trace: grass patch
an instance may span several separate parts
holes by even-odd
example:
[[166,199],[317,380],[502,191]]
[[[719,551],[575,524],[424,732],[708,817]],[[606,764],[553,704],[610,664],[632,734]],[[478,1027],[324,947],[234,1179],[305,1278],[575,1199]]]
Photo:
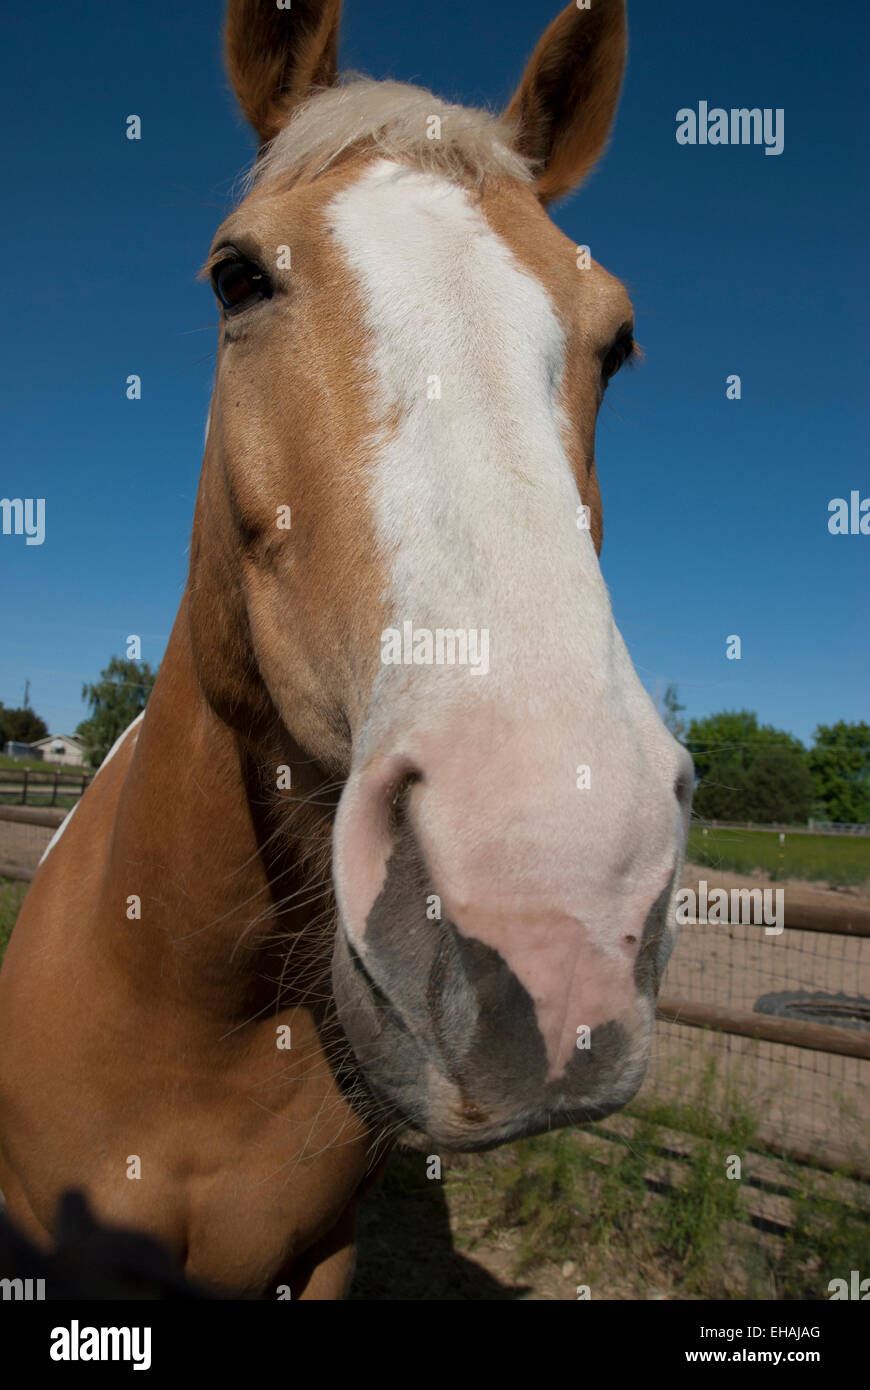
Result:
[[[839,1190],[832,1174],[777,1159],[776,1166],[779,1210],[787,1214],[774,1230],[761,1228],[753,1218],[766,1198],[757,1174],[773,1162],[754,1153],[756,1126],[751,1114],[735,1093],[723,1103],[712,1064],[692,1104],[665,1105],[633,1115],[622,1142],[602,1138],[601,1125],[544,1135],[480,1156],[448,1156],[444,1186],[458,1250],[472,1254],[482,1243],[511,1248],[513,1276],[533,1281],[541,1265],[572,1267],[571,1282],[590,1285],[593,1297],[645,1298],[651,1290],[665,1290],[674,1297],[710,1299],[825,1299],[831,1277],[847,1277],[851,1268],[870,1269],[870,1198],[865,1184],[848,1183],[849,1201],[832,1194]],[[742,1162],[740,1178],[727,1176],[735,1154]],[[681,1138],[679,1159],[672,1151],[675,1134]]]
[[769,832],[709,827],[705,836],[700,826],[694,825],[690,832],[687,858],[693,863],[714,870],[727,870],[750,875],[756,870],[763,870],[776,879],[798,879],[824,881],[839,885],[856,885],[870,881],[870,836],[854,836],[816,835],[787,832],[784,844],[780,845],[778,834]]
[[51,772],[55,770],[54,766],[41,759],[35,758],[14,758],[0,752],[0,770],[7,769],[21,771],[25,769],[42,772]]
[[22,804],[20,790],[8,793],[0,792],[0,805],[26,805],[33,808],[46,808],[71,809],[81,798],[81,791],[66,793],[59,791],[56,800],[52,802],[52,793],[51,788],[37,791],[32,785],[28,789],[27,802]]
[[[519,1240],[516,1274],[525,1274],[545,1260],[578,1263],[578,1281],[592,1286],[621,1266],[661,1270],[660,1277],[686,1294],[730,1297],[731,1290],[718,1286],[724,1247],[731,1242],[740,1184],[726,1177],[726,1155],[745,1152],[755,1125],[734,1100],[724,1121],[711,1105],[714,1073],[711,1065],[698,1102],[690,1107],[662,1107],[637,1119],[627,1142],[593,1143],[599,1127],[590,1125],[585,1135],[568,1130],[523,1141],[486,1163],[494,1202],[488,1232],[515,1227]],[[689,1158],[671,1172],[669,1183],[661,1182],[664,1129],[686,1129],[696,1135]]]

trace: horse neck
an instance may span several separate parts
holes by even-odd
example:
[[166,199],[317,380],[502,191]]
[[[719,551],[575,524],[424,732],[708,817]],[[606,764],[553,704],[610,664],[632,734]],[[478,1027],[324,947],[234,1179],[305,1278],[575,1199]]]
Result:
[[[329,807],[312,807],[310,797],[322,775],[308,765],[307,785],[282,793],[276,790],[276,768],[304,760],[279,724],[252,745],[217,714],[202,692],[193,663],[186,598],[182,603],[119,796],[103,888],[104,899],[115,917],[133,894],[141,899],[141,916],[132,940],[125,934],[125,969],[139,981],[151,975],[161,994],[175,993],[185,1006],[248,1017],[255,1011],[323,996],[331,955],[332,898],[328,870],[330,835]],[[294,830],[283,826],[301,806],[304,819]],[[280,804],[281,797],[293,797],[293,808]]]

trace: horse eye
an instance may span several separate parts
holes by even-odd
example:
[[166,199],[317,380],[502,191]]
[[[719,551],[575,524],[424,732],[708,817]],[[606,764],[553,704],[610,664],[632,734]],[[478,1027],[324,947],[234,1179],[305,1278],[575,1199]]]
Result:
[[623,365],[632,352],[634,347],[633,340],[625,338],[620,340],[612,346],[604,359],[602,366],[602,374],[605,384]]
[[241,258],[232,258],[224,261],[217,266],[212,273],[212,282],[216,295],[227,312],[234,312],[246,307],[250,304],[269,297],[271,293],[271,286],[266,275],[251,262]]

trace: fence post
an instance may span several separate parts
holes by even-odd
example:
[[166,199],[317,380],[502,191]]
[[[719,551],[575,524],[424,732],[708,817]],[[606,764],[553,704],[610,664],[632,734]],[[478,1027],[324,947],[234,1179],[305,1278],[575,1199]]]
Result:
[[55,806],[57,803],[58,786],[59,772],[56,770],[54,774],[54,781],[51,805]]
[[29,777],[29,769],[25,768],[24,771],[22,792],[21,805],[27,805],[27,796]]

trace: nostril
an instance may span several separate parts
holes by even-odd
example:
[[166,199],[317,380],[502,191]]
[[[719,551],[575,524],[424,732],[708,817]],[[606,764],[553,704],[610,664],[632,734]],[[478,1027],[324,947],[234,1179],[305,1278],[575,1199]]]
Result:
[[422,778],[422,774],[411,760],[403,754],[393,754],[370,763],[355,779],[368,801],[372,812],[389,820],[401,809],[411,785]]
[[391,755],[374,760],[349,778],[340,797],[334,827],[333,877],[342,920],[351,941],[362,942],[368,914],[386,882],[387,867],[395,848],[397,837],[405,824],[408,798],[412,786],[421,776],[414,764],[405,755]]
[[405,769],[393,786],[389,802],[389,828],[394,835],[403,824],[407,815],[408,801],[412,787],[417,783],[423,780],[423,774],[415,768]]

